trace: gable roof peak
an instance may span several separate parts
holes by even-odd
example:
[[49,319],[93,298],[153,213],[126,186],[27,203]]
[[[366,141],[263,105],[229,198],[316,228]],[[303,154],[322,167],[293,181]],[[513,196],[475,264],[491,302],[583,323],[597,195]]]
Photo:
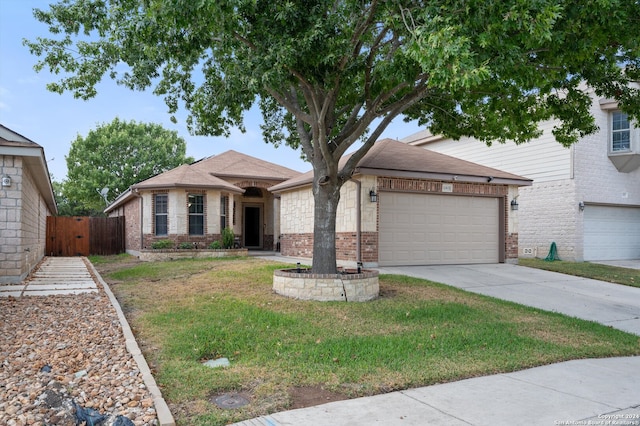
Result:
[[222,153],[205,158],[192,164],[192,167],[219,177],[235,177],[283,181],[301,174],[298,171],[276,164],[233,150],[229,150]]

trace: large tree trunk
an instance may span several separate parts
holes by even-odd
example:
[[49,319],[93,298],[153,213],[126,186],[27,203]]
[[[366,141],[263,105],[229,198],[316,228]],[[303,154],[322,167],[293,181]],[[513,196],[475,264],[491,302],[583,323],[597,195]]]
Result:
[[336,221],[337,209],[340,197],[340,185],[333,180],[321,183],[322,179],[314,179],[314,186],[313,190],[315,206],[314,211],[314,241],[312,271],[317,274],[332,274],[337,273],[336,250]]

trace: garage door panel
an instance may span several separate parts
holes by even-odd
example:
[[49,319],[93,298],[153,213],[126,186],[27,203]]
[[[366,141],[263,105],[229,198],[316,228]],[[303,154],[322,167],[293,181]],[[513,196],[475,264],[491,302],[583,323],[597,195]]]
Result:
[[[499,259],[499,221],[498,200],[494,198],[453,196],[434,194],[382,193],[380,197],[380,238],[379,261],[380,265],[453,264],[472,263],[497,263]],[[400,240],[396,235],[403,235]],[[399,219],[409,217],[410,220]]]
[[584,260],[588,261],[605,260],[624,260],[640,258],[640,208],[609,206],[590,206],[585,207],[584,213]]

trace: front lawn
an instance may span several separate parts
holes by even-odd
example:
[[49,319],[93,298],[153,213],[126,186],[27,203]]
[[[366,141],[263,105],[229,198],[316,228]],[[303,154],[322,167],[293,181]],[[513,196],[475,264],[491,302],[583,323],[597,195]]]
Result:
[[[119,300],[168,403],[179,425],[221,425],[291,408],[306,390],[331,392],[327,398],[350,398],[515,370],[577,358],[640,355],[640,339],[636,336],[593,323],[493,299],[423,280],[402,276],[380,275],[381,297],[374,301],[361,303],[299,301],[287,299],[272,292],[273,269],[289,267],[255,258],[175,261],[133,264],[122,257],[116,259],[102,259],[96,266]],[[238,409],[220,409],[213,403],[215,397],[226,392],[239,392],[250,400],[250,404]],[[201,364],[204,360],[228,357],[232,366],[213,370]]]
[[640,270],[635,269],[618,267],[601,264],[586,262],[552,261],[547,261],[543,259],[533,258],[520,258],[518,262],[520,266],[526,266],[541,269],[608,282],[636,287],[640,287]]

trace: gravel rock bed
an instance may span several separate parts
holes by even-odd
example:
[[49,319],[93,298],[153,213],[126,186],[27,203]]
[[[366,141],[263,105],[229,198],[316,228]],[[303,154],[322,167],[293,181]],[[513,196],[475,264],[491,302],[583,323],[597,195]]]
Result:
[[104,290],[100,288],[98,292],[75,295],[12,297],[0,298],[0,425],[76,425],[76,409],[109,416],[103,424],[131,424],[123,416],[135,425],[157,425],[157,418],[152,397],[146,387],[134,359],[127,350],[120,322]]

